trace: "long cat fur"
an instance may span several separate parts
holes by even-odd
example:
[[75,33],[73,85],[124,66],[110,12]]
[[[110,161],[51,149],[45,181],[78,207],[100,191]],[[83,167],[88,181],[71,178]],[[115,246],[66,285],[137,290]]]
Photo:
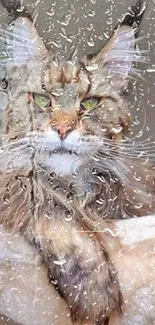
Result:
[[[124,94],[128,84],[128,63],[122,61],[122,68],[119,63],[113,64],[118,51],[121,58],[122,48],[114,50],[108,44],[97,55],[70,62],[66,62],[52,53],[48,53],[41,41],[38,53],[32,42],[30,50],[22,53],[19,34],[15,35],[15,45],[8,40],[12,31],[1,32],[1,43],[8,41],[9,60],[5,57],[1,64],[6,64],[7,70],[5,80],[7,87],[5,91],[8,97],[8,103],[2,121],[3,134],[1,138],[0,159],[0,222],[13,232],[18,232],[25,237],[27,241],[37,249],[47,267],[49,279],[69,306],[73,323],[78,324],[85,324],[108,325],[111,312],[118,311],[121,315],[123,308],[123,300],[115,268],[110,257],[110,243],[117,246],[117,239],[109,234],[114,233],[111,219],[117,219],[141,216],[152,213],[155,209],[154,180],[154,171],[152,159],[148,159],[147,151],[140,157],[143,146],[139,146],[139,152],[130,144],[128,148],[125,138],[130,128],[131,120],[131,113]],[[46,125],[55,131],[55,121],[62,118],[61,112],[55,109],[47,116],[47,112],[37,111],[29,97],[29,93],[44,91],[50,94],[52,90],[57,91],[59,85],[61,91],[58,100],[57,105],[67,108],[72,106],[78,93],[83,99],[86,93],[104,98],[104,102],[98,110],[77,118],[72,111],[68,118],[76,139],[76,130],[83,125],[85,132],[80,140],[75,152],[67,137],[65,141],[70,154],[66,153],[68,164],[61,166],[60,155],[54,164],[56,156],[51,146],[52,139],[47,136],[48,142],[44,143],[43,133]],[[116,29],[116,33],[121,29],[121,33],[127,34],[134,39],[145,10],[144,2],[139,0],[125,16]],[[20,1],[13,1],[1,0],[1,3],[14,18],[16,30],[24,28],[22,24],[26,22],[26,29],[30,15],[27,9],[20,10]],[[132,61],[136,61],[134,46],[132,43]],[[131,48],[123,54],[129,55],[130,62]],[[108,75],[106,68],[110,64],[111,73]],[[76,87],[72,86],[72,80],[76,81]],[[116,34],[110,39],[112,44]],[[129,68],[133,74],[136,70]],[[13,51],[10,45],[15,47]],[[88,141],[85,141],[85,133]],[[73,164],[70,162],[73,156]],[[79,164],[79,156],[82,160]],[[82,152],[86,146],[87,150]]]

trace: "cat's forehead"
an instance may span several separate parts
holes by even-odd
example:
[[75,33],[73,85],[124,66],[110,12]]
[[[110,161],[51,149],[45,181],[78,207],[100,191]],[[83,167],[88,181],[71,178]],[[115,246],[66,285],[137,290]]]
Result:
[[88,72],[82,64],[78,63],[64,62],[66,63],[61,64],[57,64],[53,62],[48,65],[48,66],[44,73],[43,83],[46,90],[52,94],[58,102],[64,101],[66,97],[66,103],[70,102],[71,103],[88,92],[90,85],[90,80]]

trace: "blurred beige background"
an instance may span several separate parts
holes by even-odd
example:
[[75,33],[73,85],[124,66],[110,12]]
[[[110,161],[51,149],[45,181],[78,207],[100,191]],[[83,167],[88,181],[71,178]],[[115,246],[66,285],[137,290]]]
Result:
[[[95,52],[102,48],[106,42],[117,22],[117,21],[135,0],[106,0],[89,0],[85,1],[81,0],[41,0],[33,1],[29,0],[24,2],[29,6],[30,11],[35,7],[38,14],[36,23],[38,31],[43,38],[48,46],[52,47],[54,51],[59,52],[62,56],[66,56],[77,46],[80,56],[86,53]],[[144,138],[148,139],[151,135],[153,141],[155,138],[155,88],[155,5],[155,0],[147,0],[147,10],[142,25],[140,35],[144,37],[141,41],[139,47],[148,51],[147,55],[150,57],[150,64],[137,66],[142,70],[142,79],[138,80],[136,88],[131,97],[131,106],[134,116],[134,124],[133,135],[140,141]],[[0,22],[3,28],[9,20],[8,16],[0,6]],[[0,318],[0,325],[12,325],[16,323]]]

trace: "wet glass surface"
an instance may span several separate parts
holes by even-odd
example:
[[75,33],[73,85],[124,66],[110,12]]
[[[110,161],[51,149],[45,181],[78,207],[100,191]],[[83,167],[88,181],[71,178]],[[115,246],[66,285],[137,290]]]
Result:
[[[26,2],[30,11],[34,8],[34,14],[36,22],[36,27],[40,35],[45,41],[47,47],[64,58],[69,57],[77,49],[78,56],[82,58],[85,54],[98,52],[108,40],[119,19],[121,19],[129,6],[134,2],[130,1],[110,1],[92,0],[88,2],[81,1],[70,1],[64,0],[51,2],[50,0],[42,1],[38,0],[32,4],[30,0]],[[154,49],[155,37],[154,28],[155,6],[154,1],[147,1],[148,7],[139,34],[140,39],[138,45],[146,62],[140,62],[136,63],[136,68],[141,70],[137,77],[129,99],[133,120],[130,135],[130,141],[139,143],[132,152],[133,158],[142,156],[147,160],[148,154],[154,159],[155,131],[155,93],[154,89],[155,85],[155,54]],[[13,170],[15,165],[14,161],[17,161],[17,167],[21,167],[23,157],[29,169],[24,176],[33,182],[33,178],[31,173],[31,169],[36,170],[38,180],[44,166],[48,167],[52,163],[54,167],[52,173],[48,173],[48,186],[53,186],[54,190],[58,193],[60,185],[54,182],[55,174],[63,172],[68,173],[67,165],[74,173],[79,163],[76,152],[72,148],[70,143],[67,143],[67,154],[65,151],[65,164],[60,158],[61,152],[58,152],[58,160],[54,163],[51,157],[52,147],[47,142],[44,149],[45,158],[40,157],[40,151],[44,145],[44,142],[36,136],[25,150],[24,142],[21,143],[21,148],[18,153],[14,145],[9,146],[8,150],[12,154],[7,166],[7,170]],[[16,121],[22,133],[25,129],[26,121],[30,121],[29,125],[37,129],[41,126],[41,122],[45,115],[46,108],[50,107],[50,98],[43,95],[40,98],[28,97],[34,103],[34,113],[26,114],[22,111]],[[72,194],[69,188],[65,189],[62,186],[63,194],[67,201],[63,203],[64,220],[67,224],[72,223],[74,215],[68,207],[72,202]],[[4,107],[6,108],[8,104],[5,91],[7,84],[2,80],[0,97],[0,107],[1,127],[2,133],[5,126],[4,117],[5,112]],[[21,190],[29,189],[26,179],[21,187],[20,180],[16,178],[14,184],[9,185],[9,193],[16,193],[20,205]],[[57,202],[59,198],[54,201],[50,196],[46,195],[46,204],[48,201],[47,218],[52,219],[49,215],[51,203],[55,205],[56,216],[59,211]],[[84,175],[81,184],[78,184],[80,189],[80,195],[86,196],[90,190],[89,186],[85,189],[84,185],[87,184],[87,175]],[[99,213],[103,207],[108,209],[105,203],[105,197],[100,196],[96,201],[95,207]],[[9,19],[2,7],[0,13],[1,21],[1,25],[4,29]],[[39,212],[41,214],[43,207],[38,206],[44,195],[43,190],[35,200]],[[75,98],[77,97],[77,90],[65,87],[66,94],[71,97],[70,94]],[[107,188],[107,195],[110,207],[115,202],[117,195],[110,196]],[[60,260],[54,260],[54,264],[61,266],[66,263],[66,259],[60,257]],[[97,179],[103,183],[109,176],[107,172],[105,179],[98,171]],[[145,175],[139,175],[136,170],[134,178],[137,182],[142,180]],[[54,95],[59,97],[61,106],[61,89],[56,89]],[[8,193],[7,194],[3,203],[8,207],[10,198]],[[5,158],[2,150],[1,155],[1,169],[3,169]],[[5,70],[1,67],[0,73],[1,79],[5,78]],[[129,153],[131,147],[128,147],[127,151],[124,151],[127,159],[131,157]],[[71,151],[74,156],[74,163],[70,162],[70,155]],[[140,209],[143,203],[137,203],[136,209]],[[36,108],[43,105],[44,113]],[[118,127],[113,130],[115,134],[121,131]],[[16,140],[16,133],[13,132],[12,140]],[[98,156],[94,156],[94,160],[99,164]],[[66,131],[60,129],[62,137]],[[76,185],[73,181],[72,187],[76,190]],[[21,213],[24,213],[25,206],[21,208]],[[6,324],[14,325],[6,319]],[[59,148],[55,147],[56,156]],[[0,320],[0,324],[5,324],[5,321]],[[38,143],[42,145],[36,150]],[[88,205],[88,211],[93,207]],[[32,202],[33,193],[30,191]],[[36,115],[38,119],[37,123],[35,122]],[[33,84],[33,77],[30,83]],[[13,91],[17,91],[15,86]],[[30,211],[33,206],[29,206]]]

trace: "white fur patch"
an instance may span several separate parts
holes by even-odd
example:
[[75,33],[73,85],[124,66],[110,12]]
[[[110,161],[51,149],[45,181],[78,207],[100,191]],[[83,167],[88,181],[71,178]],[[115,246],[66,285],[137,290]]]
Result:
[[61,177],[67,175],[76,174],[77,169],[79,168],[82,163],[82,162],[78,155],[77,157],[75,154],[63,153],[56,153],[49,156],[41,156],[40,163],[49,168],[51,169],[49,170],[54,172]]
[[79,130],[75,130],[68,134],[67,138],[64,140],[63,145],[65,148],[65,149],[73,151],[77,153],[78,154],[90,154],[92,157],[93,152],[95,152],[103,143],[97,136],[87,135],[83,135]]

